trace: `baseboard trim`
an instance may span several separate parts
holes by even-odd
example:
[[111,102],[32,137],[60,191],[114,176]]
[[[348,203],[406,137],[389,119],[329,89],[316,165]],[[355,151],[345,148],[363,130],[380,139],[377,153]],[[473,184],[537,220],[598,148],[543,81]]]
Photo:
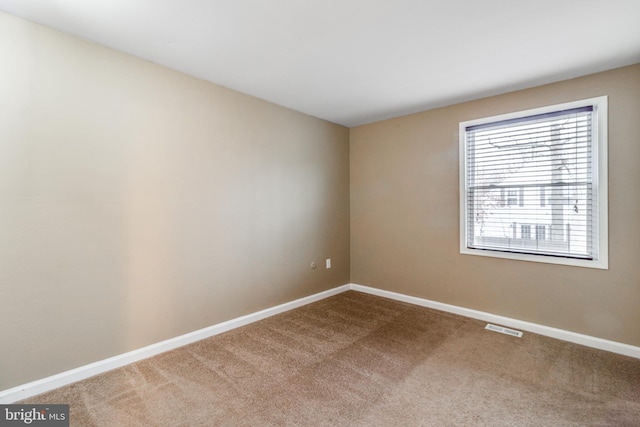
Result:
[[361,292],[411,304],[472,318],[591,347],[640,359],[640,347],[630,345],[506,317],[417,297],[351,283],[227,321],[125,353],[31,382],[5,390],[0,392],[0,404],[12,403],[124,366],[224,332],[306,305],[349,290]]
[[350,289],[350,284],[338,287],[240,317],[211,326],[125,353],[47,377],[2,391],[0,391],[0,404],[12,403],[106,372],[156,355],[257,321],[324,299]]
[[619,354],[640,359],[640,347],[630,345],[560,329],[475,310],[416,297],[355,284],[349,284],[349,289],[416,305],[480,320],[505,326],[586,346]]

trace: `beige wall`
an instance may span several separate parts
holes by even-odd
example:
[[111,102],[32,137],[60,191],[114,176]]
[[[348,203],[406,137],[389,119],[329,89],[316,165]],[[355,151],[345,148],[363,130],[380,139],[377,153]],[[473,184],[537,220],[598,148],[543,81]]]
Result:
[[[347,283],[349,279],[349,129],[276,106],[0,13],[0,390],[109,357],[235,317]],[[333,269],[324,270],[324,258],[333,259]],[[311,271],[309,262],[316,261],[321,267]]]
[[[640,346],[640,190],[640,142],[640,65],[354,128],[350,130],[276,106],[0,13],[0,339],[0,390],[89,363],[348,282],[373,286]],[[459,121],[601,95],[609,95],[610,269],[606,271],[459,255],[458,126]],[[333,258],[333,269],[309,269],[309,262]],[[349,243],[349,208],[351,212],[351,254]]]
[[[634,345],[640,345],[640,166],[640,64],[580,78],[366,125],[351,129],[351,282],[357,283],[528,321]],[[609,217],[610,269],[603,270],[461,255],[459,249],[458,124],[462,121],[592,97],[609,95]]]

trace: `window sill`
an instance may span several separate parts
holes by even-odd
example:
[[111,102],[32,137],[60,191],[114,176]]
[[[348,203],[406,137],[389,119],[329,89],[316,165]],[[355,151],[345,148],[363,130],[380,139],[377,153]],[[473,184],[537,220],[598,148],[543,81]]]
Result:
[[464,255],[473,255],[514,260],[534,262],[580,267],[600,269],[608,269],[608,259],[589,260],[572,258],[568,258],[556,256],[537,255],[518,253],[506,252],[490,250],[472,249],[464,247],[460,249],[460,253]]

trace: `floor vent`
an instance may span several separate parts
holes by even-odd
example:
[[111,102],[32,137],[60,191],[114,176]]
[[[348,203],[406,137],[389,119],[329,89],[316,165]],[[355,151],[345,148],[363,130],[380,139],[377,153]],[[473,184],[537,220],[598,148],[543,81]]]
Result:
[[488,325],[484,328],[486,329],[497,332],[509,335],[518,337],[522,337],[523,333],[520,331],[515,330],[491,324],[486,324]]

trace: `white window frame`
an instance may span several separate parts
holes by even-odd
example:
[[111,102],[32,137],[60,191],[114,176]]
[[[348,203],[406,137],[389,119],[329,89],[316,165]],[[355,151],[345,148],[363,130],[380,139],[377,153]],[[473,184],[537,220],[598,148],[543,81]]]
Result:
[[[608,102],[607,96],[601,96],[582,100],[472,120],[459,123],[459,155],[460,221],[460,254],[473,255],[573,266],[603,269],[608,269],[608,161],[607,157],[608,149],[607,134]],[[598,226],[597,245],[597,259],[590,260],[490,250],[467,248],[467,241],[467,157],[466,128],[471,126],[583,107],[592,105],[594,109],[595,120],[593,124],[592,157],[593,193],[596,200],[597,213],[595,213]]]

